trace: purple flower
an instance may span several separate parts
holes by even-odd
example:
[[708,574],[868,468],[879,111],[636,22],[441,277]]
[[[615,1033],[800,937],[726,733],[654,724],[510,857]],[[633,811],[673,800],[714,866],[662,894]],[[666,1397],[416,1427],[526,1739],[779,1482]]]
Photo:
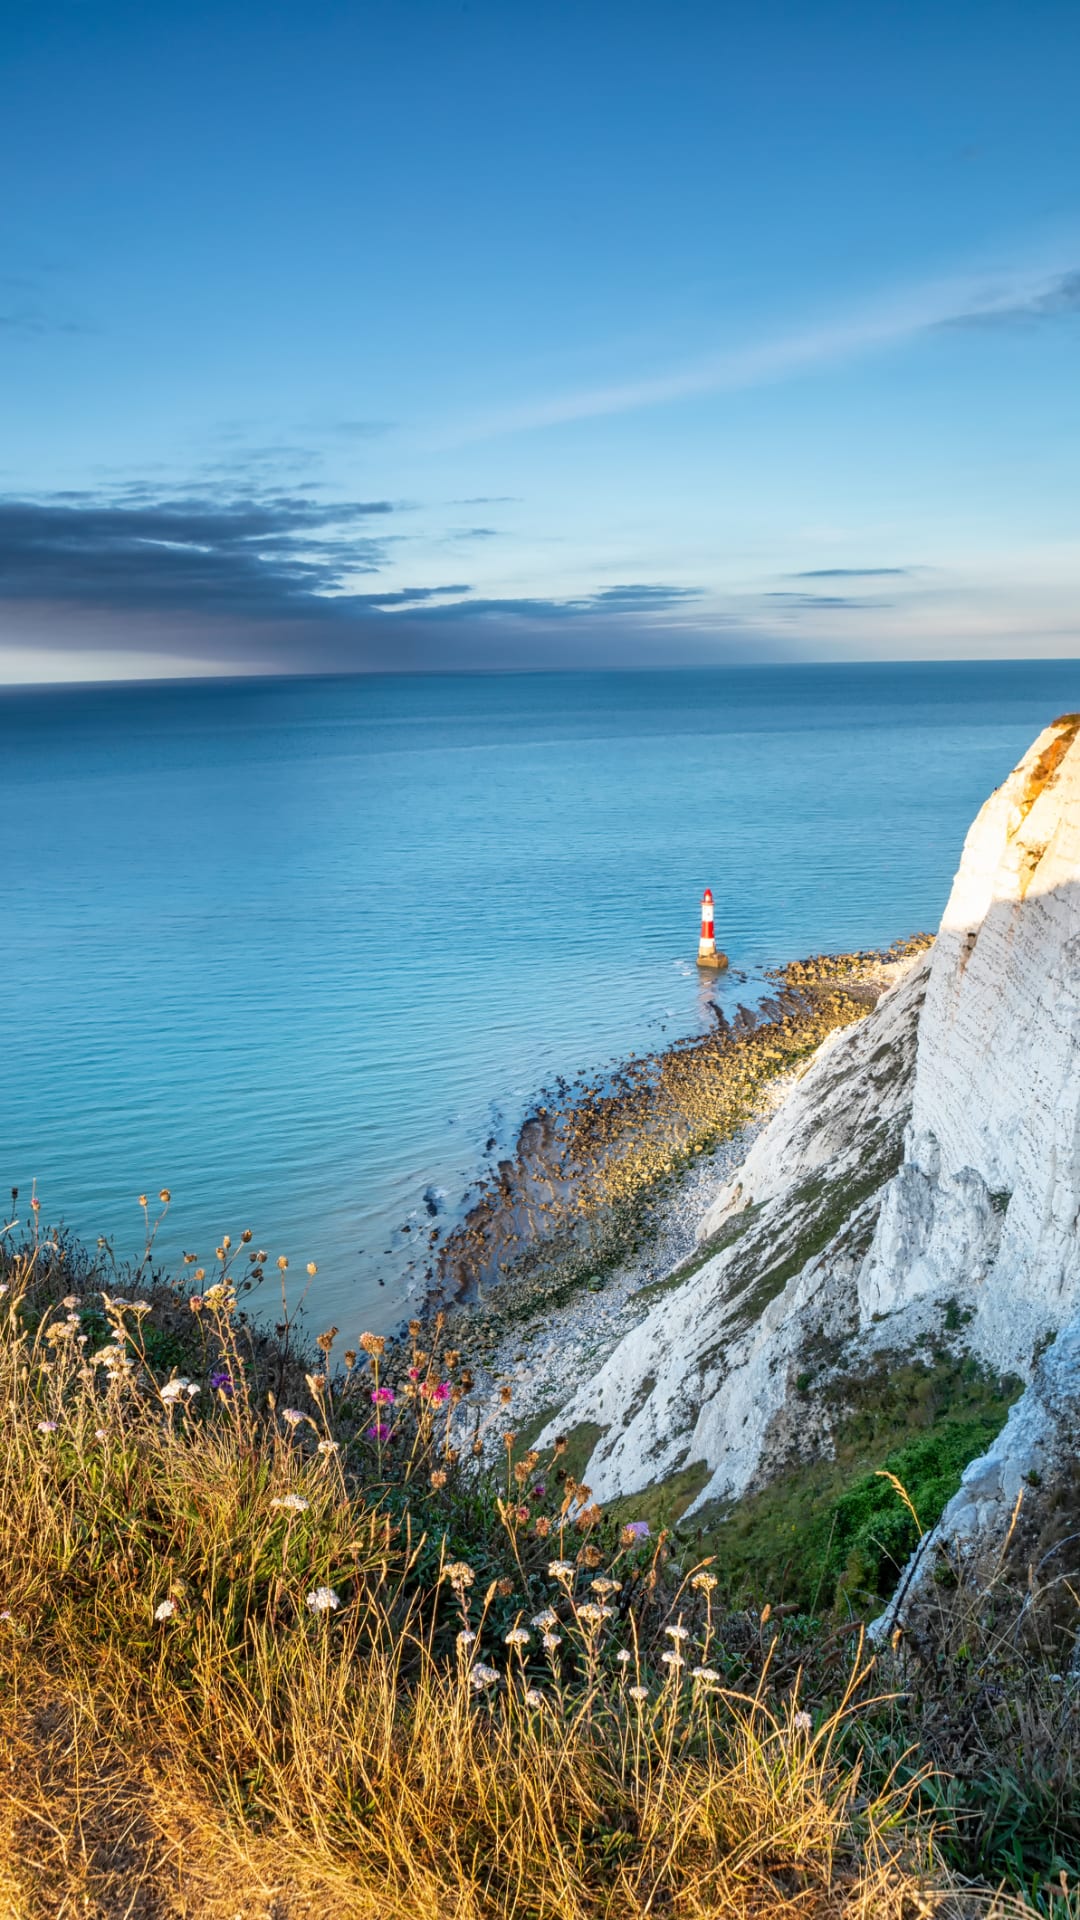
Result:
[[626,1524],[623,1530],[625,1534],[639,1541],[650,1538],[650,1530],[649,1523],[645,1521],[631,1521]]
[[377,1422],[365,1429],[367,1437],[381,1442],[389,1439],[391,1432],[390,1426],[381,1422]]
[[210,1378],[211,1388],[215,1391],[222,1391],[227,1395],[231,1395],[234,1391],[230,1372],[225,1368],[219,1367],[212,1372]]
[[537,1500],[542,1500],[546,1494],[546,1486],[542,1483],[536,1483],[532,1490],[532,1497]]
[[371,1400],[374,1405],[388,1405],[393,1404],[395,1397],[394,1391],[390,1387],[382,1386],[374,1389],[371,1394]]

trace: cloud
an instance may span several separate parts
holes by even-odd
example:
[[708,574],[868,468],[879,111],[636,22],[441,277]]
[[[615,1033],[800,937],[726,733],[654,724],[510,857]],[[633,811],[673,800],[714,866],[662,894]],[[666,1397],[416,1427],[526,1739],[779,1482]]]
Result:
[[774,603],[781,603],[782,610],[852,610],[879,609],[893,605],[890,601],[851,595],[832,595],[790,592],[773,590],[764,594],[761,598]]
[[0,592],[7,600],[73,600],[84,606],[171,608],[267,618],[331,612],[354,574],[375,572],[385,558],[385,540],[367,529],[393,511],[386,500],[350,501],[330,505],[297,495],[271,494],[229,500],[203,496],[161,497],[135,484],[113,500],[82,492],[68,492],[43,499],[0,498]]
[[991,326],[1050,320],[1080,313],[1080,269],[1073,268],[1044,284],[1027,289],[1006,291],[997,299],[947,317],[939,324],[949,327]]
[[[696,605],[699,589],[631,581],[563,597],[476,597],[469,583],[383,585],[375,579],[391,554],[393,504],[381,498],[324,503],[302,493],[165,492],[144,482],[129,482],[107,495],[72,489],[42,498],[0,497],[0,678],[34,679],[36,659],[45,678],[93,677],[94,661],[131,660],[133,677],[145,677],[156,657],[168,672],[316,672],[689,663],[703,659],[761,657],[783,645],[721,615],[678,621],[664,617]],[[69,662],[86,660],[86,674],[71,673]]]
[[856,567],[846,568],[838,567],[803,570],[780,576],[789,579],[821,579],[894,577],[909,576],[917,570],[907,566],[889,566],[885,567]]
[[469,506],[514,503],[520,502],[521,496],[498,495],[500,496],[473,496],[453,500],[448,504],[456,506]]
[[985,275],[966,275],[901,290],[836,320],[732,348],[669,367],[656,374],[611,385],[558,395],[480,419],[446,438],[453,445],[594,418],[624,414],[709,393],[748,390],[891,347],[947,327],[1025,319],[1052,319],[1080,310],[1080,270],[1072,263],[1052,271],[1024,269],[991,283]]
[[488,619],[494,616],[548,623],[573,623],[602,616],[656,614],[701,599],[703,590],[655,584],[626,584],[559,599],[538,597],[472,598],[466,601],[425,608],[421,617],[432,622],[453,622],[472,617]]

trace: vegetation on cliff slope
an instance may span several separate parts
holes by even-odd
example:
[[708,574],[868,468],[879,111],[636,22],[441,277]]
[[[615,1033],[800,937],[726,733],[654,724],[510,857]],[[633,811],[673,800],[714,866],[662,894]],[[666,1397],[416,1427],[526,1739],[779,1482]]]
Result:
[[[0,1241],[0,1746],[0,1911],[16,1920],[57,1916],[356,1916],[362,1920],[596,1920],[655,1913],[695,1920],[857,1920],[1014,1912],[1025,1889],[1042,1912],[1076,1920],[1080,1904],[1069,1890],[1076,1800],[1062,1707],[1024,1633],[1007,1656],[1028,1678],[1029,1715],[1020,1728],[1001,1704],[1001,1628],[967,1627],[966,1668],[987,1667],[953,1727],[930,1628],[926,1651],[900,1648],[875,1672],[856,1624],[721,1604],[720,1567],[675,1556],[665,1538],[601,1512],[567,1469],[561,1446],[542,1460],[518,1447],[510,1426],[497,1472],[471,1450],[468,1367],[435,1321],[398,1350],[372,1335],[342,1355],[330,1330],[304,1355],[287,1315],[272,1338],[244,1321],[240,1300],[272,1267],[248,1236],[223,1240],[211,1275],[196,1267],[191,1293],[142,1268],[119,1275],[35,1224],[26,1241]],[[982,1744],[979,1774],[970,1767],[973,1725]],[[997,1896],[981,1870],[1014,1886]]]

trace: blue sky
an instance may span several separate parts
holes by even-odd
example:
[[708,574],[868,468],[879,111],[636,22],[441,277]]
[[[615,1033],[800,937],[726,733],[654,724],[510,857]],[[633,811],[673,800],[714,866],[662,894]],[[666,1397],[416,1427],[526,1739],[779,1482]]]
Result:
[[408,4],[52,4],[7,0],[0,107],[0,680],[399,667],[676,664],[716,660],[1073,656],[1080,649],[1080,10],[1073,4],[831,4]]

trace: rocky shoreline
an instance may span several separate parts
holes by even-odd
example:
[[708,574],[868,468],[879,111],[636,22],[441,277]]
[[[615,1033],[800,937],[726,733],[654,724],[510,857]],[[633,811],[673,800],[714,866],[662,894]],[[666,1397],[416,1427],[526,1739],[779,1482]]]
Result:
[[[776,971],[777,992],[756,1015],[744,1008],[734,1026],[721,1019],[716,1032],[676,1044],[651,1060],[630,1062],[611,1076],[607,1091],[589,1087],[579,1105],[570,1100],[555,1126],[546,1106],[524,1123],[517,1161],[505,1167],[499,1192],[467,1220],[456,1250],[478,1249],[479,1277],[453,1301],[440,1300],[457,1345],[469,1354],[481,1434],[506,1428],[508,1390],[518,1432],[537,1431],[567,1404],[582,1381],[649,1312],[657,1291],[696,1263],[700,1224],[718,1191],[734,1177],[755,1140],[828,1034],[862,1019],[928,940],[920,934],[885,951],[814,957]],[[564,1189],[561,1227],[499,1267],[521,1220],[523,1197],[540,1184],[548,1195]],[[581,1183],[586,1193],[602,1192],[596,1165],[615,1165],[629,1189],[591,1212],[579,1206],[574,1155],[591,1133],[603,1147],[590,1153]],[[540,1141],[547,1141],[548,1159],[537,1154]],[[640,1174],[626,1183],[626,1165]]]

